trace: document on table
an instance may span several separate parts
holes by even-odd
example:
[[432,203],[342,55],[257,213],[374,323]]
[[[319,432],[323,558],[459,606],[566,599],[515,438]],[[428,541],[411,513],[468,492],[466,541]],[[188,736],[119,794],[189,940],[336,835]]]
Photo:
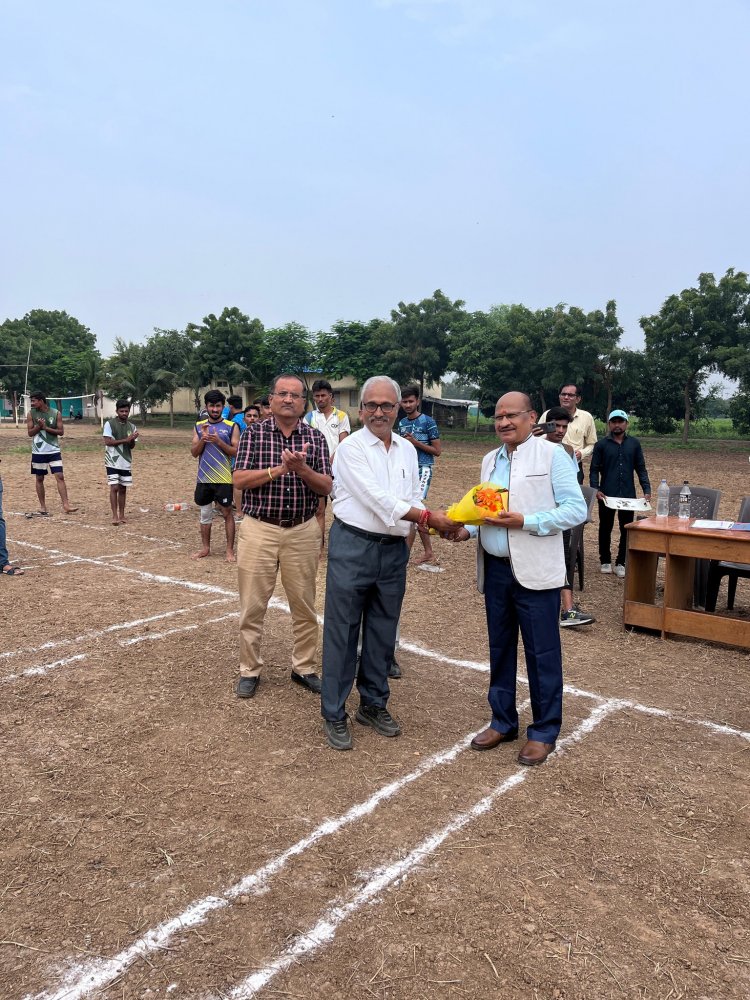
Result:
[[646,499],[612,497],[606,496],[603,502],[609,509],[642,512],[653,510],[650,504]]
[[750,525],[738,522],[718,520],[695,519],[689,527],[701,529],[722,530],[750,530]]

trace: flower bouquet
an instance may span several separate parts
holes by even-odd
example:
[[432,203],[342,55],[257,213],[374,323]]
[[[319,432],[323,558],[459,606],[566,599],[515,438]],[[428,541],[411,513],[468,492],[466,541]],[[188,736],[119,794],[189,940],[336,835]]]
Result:
[[469,525],[481,525],[486,517],[492,517],[508,509],[508,491],[505,487],[501,487],[486,481],[470,489],[461,500],[447,508],[446,515],[458,522]]

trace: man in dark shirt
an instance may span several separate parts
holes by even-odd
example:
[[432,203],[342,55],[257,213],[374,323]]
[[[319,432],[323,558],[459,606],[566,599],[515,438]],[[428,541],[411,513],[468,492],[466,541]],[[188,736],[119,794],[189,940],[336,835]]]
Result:
[[[590,485],[597,490],[599,514],[599,553],[602,573],[611,575],[611,537],[614,524],[615,511],[604,504],[606,497],[621,498],[636,498],[634,474],[637,475],[646,500],[650,500],[651,489],[642,449],[638,439],[627,434],[628,416],[624,410],[617,409],[610,412],[608,424],[609,432],[605,438],[595,444],[590,469]],[[617,510],[620,535],[614,574],[621,578],[625,576],[626,537],[624,526],[634,520],[634,511]]]
[[315,517],[320,497],[330,494],[332,486],[329,452],[324,435],[301,420],[306,404],[306,386],[296,375],[279,375],[274,381],[270,395],[271,418],[248,426],[241,438],[234,467],[233,486],[243,491],[243,518],[239,530],[237,554],[240,604],[240,676],[237,688],[237,697],[250,698],[255,695],[262,666],[260,651],[263,622],[279,571],[290,606],[293,633],[292,680],[313,693],[320,694],[321,682],[315,671],[315,657],[318,637],[318,622],[315,608],[316,580],[322,533]]

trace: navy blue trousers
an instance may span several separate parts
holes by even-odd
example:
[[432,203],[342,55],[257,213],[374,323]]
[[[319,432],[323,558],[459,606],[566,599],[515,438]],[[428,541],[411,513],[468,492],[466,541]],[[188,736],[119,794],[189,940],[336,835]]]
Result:
[[488,628],[490,655],[490,683],[488,700],[492,711],[491,728],[503,733],[519,731],[516,699],[517,652],[519,629],[523,643],[529,684],[533,723],[527,728],[527,739],[555,743],[561,727],[563,686],[559,614],[560,589],[530,590],[520,585],[513,576],[510,565],[485,553],[485,604]]

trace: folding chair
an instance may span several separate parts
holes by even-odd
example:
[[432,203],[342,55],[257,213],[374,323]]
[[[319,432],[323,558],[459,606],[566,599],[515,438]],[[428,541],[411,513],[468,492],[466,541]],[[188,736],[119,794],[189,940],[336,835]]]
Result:
[[[723,561],[711,560],[709,565],[705,608],[706,612],[715,612],[721,580],[724,576],[728,576],[727,610],[733,610],[738,578],[750,579],[750,564],[745,564]],[[750,523],[750,496],[746,496],[742,499],[737,521],[741,523]]]

